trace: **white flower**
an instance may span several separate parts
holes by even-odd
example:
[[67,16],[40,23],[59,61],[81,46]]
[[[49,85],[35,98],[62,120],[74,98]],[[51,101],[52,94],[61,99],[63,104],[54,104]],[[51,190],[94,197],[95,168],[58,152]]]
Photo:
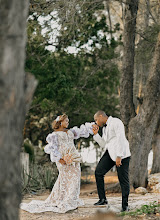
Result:
[[60,116],[59,116],[54,120],[57,122],[60,120]]

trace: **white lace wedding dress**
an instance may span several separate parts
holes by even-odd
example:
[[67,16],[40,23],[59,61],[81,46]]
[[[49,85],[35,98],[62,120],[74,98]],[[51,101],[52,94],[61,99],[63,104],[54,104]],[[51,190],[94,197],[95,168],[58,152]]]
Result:
[[79,198],[80,190],[80,179],[81,175],[80,162],[74,162],[70,165],[63,165],[57,161],[61,158],[66,154],[66,152],[70,151],[74,153],[80,157],[80,156],[74,145],[74,139],[79,139],[77,138],[83,137],[88,138],[91,133],[92,135],[92,123],[87,123],[79,128],[75,127],[71,129],[67,132],[60,131],[54,132],[48,135],[46,139],[48,143],[43,150],[48,154],[50,154],[50,158],[52,162],[56,162],[59,173],[57,180],[53,188],[51,193],[48,198],[44,201],[34,200],[29,203],[21,203],[20,208],[31,213],[37,213],[49,211],[54,212],[60,213],[64,213],[70,210],[73,210],[80,206],[84,206],[84,202]]

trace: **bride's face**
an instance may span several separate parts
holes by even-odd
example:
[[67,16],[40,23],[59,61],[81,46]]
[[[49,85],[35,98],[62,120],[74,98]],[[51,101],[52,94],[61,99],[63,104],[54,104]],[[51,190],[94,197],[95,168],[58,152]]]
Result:
[[61,122],[61,126],[64,128],[67,128],[69,125],[69,120],[70,119],[66,118]]

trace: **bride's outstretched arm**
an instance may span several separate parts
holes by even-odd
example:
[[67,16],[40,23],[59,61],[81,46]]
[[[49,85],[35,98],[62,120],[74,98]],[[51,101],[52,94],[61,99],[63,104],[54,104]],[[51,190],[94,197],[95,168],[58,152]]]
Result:
[[74,135],[74,139],[79,139],[81,137],[87,138],[91,135],[89,134],[93,135],[92,126],[92,125],[96,123],[93,122],[89,123],[87,121],[86,123],[81,125],[79,129],[77,126],[76,126],[70,129]]
[[62,157],[60,151],[59,153],[58,140],[57,135],[54,133],[52,133],[48,135],[46,139],[46,140],[48,143],[44,148],[45,153],[50,154],[50,158],[52,162],[56,162],[60,160]]

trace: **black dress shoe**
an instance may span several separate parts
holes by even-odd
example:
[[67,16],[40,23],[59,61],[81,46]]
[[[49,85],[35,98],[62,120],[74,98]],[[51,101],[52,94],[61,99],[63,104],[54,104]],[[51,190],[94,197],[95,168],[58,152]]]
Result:
[[99,201],[94,204],[94,205],[98,206],[99,205],[104,205],[108,204],[108,203],[107,199],[100,199]]
[[121,209],[121,212],[129,212],[130,210],[128,206],[126,206],[126,207]]

